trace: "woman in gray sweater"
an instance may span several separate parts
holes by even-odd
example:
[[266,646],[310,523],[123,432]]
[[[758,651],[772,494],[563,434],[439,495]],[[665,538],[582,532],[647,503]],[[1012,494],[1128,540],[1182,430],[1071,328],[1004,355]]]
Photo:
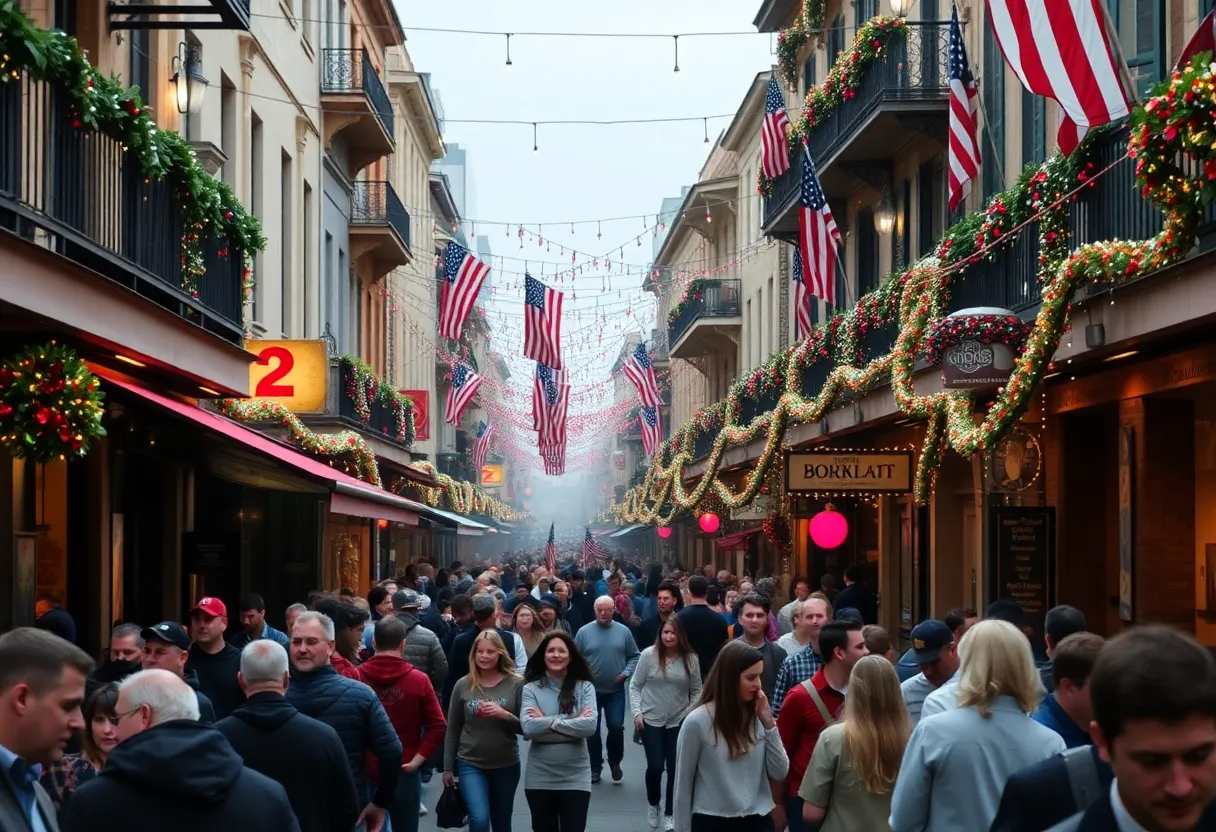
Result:
[[738,639],[723,646],[705,683],[700,703],[685,719],[680,730],[674,800],[675,832],[765,832],[772,827],[768,817],[774,807],[769,780],[781,780],[788,774],[789,762],[762,686],[763,654]]
[[533,832],[585,832],[591,789],[591,768],[585,740],[595,733],[598,713],[590,669],[569,634],[559,630],[546,634],[527,665],[522,696],[520,720],[524,736],[531,740],[525,778],[525,795],[531,811]]

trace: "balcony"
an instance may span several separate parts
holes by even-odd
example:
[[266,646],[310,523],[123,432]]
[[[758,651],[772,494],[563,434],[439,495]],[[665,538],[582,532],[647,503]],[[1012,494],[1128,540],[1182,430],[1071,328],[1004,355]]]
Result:
[[43,247],[80,266],[82,281],[98,274],[233,345],[243,345],[243,254],[221,240],[204,238],[202,249],[205,271],[192,286],[185,286],[182,214],[168,180],[147,180],[137,155],[125,152],[121,143],[95,131],[70,128],[70,106],[67,96],[46,84],[23,77],[0,86],[0,228]]
[[343,49],[328,48],[322,50],[321,104],[325,148],[330,148],[336,135],[341,133],[347,150],[347,173],[352,179],[369,164],[395,151],[394,117],[390,99],[366,49]]
[[228,30],[249,31],[251,18],[251,0],[204,0],[200,3],[184,5],[132,1],[124,3],[111,2],[107,4],[108,25],[111,30],[134,29],[154,30],[171,29],[212,30]]
[[366,433],[372,433],[382,440],[396,445],[402,448],[409,448],[407,437],[401,435],[392,406],[375,398],[370,404],[368,410],[369,416],[365,422],[354,399],[350,394],[355,367],[346,361],[340,359],[331,362],[331,377],[336,374],[340,383],[338,390],[338,414],[344,422]]
[[656,369],[668,366],[670,362],[670,357],[665,331],[658,328],[653,328],[651,332],[650,345],[650,356],[652,364]]
[[[904,42],[893,41],[887,57],[869,66],[853,99],[848,99],[811,132],[808,147],[828,198],[848,198],[859,181],[874,186],[876,177],[890,179],[890,166],[910,141],[927,134],[945,144],[948,116],[948,81],[947,70],[949,22],[909,22]],[[792,240],[797,237],[797,210],[802,170],[802,153],[793,154],[791,168],[774,183],[771,195],[764,202],[762,230],[766,235]]]
[[675,319],[670,321],[668,327],[668,341],[671,357],[688,358],[713,354],[721,350],[735,350],[742,325],[740,305],[740,279],[700,279],[690,286],[690,294]]
[[383,181],[358,181],[353,184],[349,227],[352,260],[371,259],[373,279],[378,280],[396,268],[407,265],[411,260],[410,243],[410,216],[390,183]]

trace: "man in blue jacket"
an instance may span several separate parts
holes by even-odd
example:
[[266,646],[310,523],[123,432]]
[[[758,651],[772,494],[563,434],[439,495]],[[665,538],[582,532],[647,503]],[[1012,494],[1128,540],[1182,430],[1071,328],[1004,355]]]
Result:
[[1046,696],[1033,716],[1034,720],[1060,734],[1068,749],[1091,745],[1089,727],[1093,712],[1089,688],[1089,678],[1099,654],[1105,644],[1105,639],[1093,633],[1081,632],[1065,637],[1054,649],[1052,666],[1053,692]]
[[[387,809],[392,804],[403,759],[402,746],[376,694],[366,685],[338,674],[330,664],[335,638],[334,625],[331,619],[320,613],[311,611],[299,615],[292,630],[291,657],[295,672],[286,694],[287,701],[300,712],[332,727],[337,733],[346,751],[360,802],[372,797],[359,816],[359,822],[366,822],[368,832],[379,832],[383,825]],[[366,758],[369,753],[376,757],[380,774],[375,793],[371,795],[367,773]]]

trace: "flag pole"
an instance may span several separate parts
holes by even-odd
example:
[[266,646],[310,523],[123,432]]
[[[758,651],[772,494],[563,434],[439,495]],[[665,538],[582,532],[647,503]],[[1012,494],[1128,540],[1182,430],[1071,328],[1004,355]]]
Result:
[[1130,71],[1117,30],[1112,21],[1106,3],[1100,1],[1095,3],[1101,10],[1104,30],[1108,43],[1113,44],[1113,49],[1118,65],[1118,70],[1125,94],[1133,105],[1140,102],[1139,94],[1133,82]]

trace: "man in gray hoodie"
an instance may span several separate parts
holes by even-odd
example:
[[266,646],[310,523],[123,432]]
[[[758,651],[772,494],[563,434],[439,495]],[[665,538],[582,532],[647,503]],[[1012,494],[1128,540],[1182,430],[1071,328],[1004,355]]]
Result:
[[[624,751],[625,686],[637,665],[639,651],[628,627],[613,620],[614,606],[612,597],[602,595],[594,603],[595,620],[581,627],[575,638],[576,644],[590,666],[599,711],[607,725],[607,750],[608,762],[614,782],[621,783],[623,776],[621,767]],[[600,782],[603,764],[603,744],[598,719],[596,733],[587,740],[591,763],[592,783]]]

